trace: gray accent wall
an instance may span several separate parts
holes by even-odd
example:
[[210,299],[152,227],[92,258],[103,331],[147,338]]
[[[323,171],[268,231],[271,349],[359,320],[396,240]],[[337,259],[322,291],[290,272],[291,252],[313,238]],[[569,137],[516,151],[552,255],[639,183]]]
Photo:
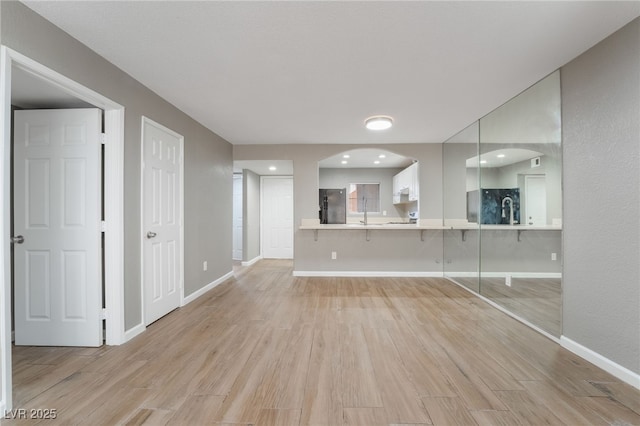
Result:
[[260,189],[261,185],[260,176],[248,169],[243,169],[243,261],[247,262],[253,260],[261,255],[260,242],[260,226],[261,222],[260,217]]
[[[192,119],[121,70],[19,2],[3,0],[0,4],[1,16],[1,35],[3,44],[124,106],[125,110],[124,188],[124,263],[125,328],[130,329],[142,323],[141,304],[141,236],[140,222],[141,134],[141,119],[143,115],[183,135],[185,139],[184,178],[184,191],[185,295],[187,296],[232,271],[232,146],[227,142]],[[203,272],[203,261],[208,261],[208,270]]]
[[640,87],[640,18],[635,20],[562,68],[561,73],[563,107],[564,187],[564,249],[563,300],[563,332],[564,336],[640,375]]

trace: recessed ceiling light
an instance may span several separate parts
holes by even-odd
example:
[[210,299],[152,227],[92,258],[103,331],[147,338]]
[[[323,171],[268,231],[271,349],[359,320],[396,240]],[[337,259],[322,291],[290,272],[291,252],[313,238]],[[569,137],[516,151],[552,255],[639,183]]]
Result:
[[350,155],[349,154],[345,154],[344,153],[343,158],[348,159],[346,158],[350,158]]
[[482,160],[481,159],[480,164],[485,164],[488,162],[486,160]]
[[498,153],[497,158],[504,158],[505,156],[505,154],[499,154]]
[[377,157],[382,159],[387,157],[386,156],[385,154],[381,154]]
[[341,163],[342,164],[346,164],[349,163],[345,160],[342,160]]
[[393,119],[388,116],[373,116],[365,119],[365,125],[367,129],[372,130],[384,130],[390,128],[393,124]]
[[270,166],[269,169],[270,171],[274,171],[277,170],[276,166]]
[[374,163],[375,164],[380,164],[380,161],[379,160],[375,160]]

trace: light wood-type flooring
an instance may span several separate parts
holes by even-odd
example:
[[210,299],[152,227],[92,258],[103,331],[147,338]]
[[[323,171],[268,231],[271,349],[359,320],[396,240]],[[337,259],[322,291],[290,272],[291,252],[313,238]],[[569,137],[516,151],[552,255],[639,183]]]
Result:
[[[290,261],[262,261],[251,267],[236,269],[236,275],[195,301],[152,324],[147,331],[122,346],[97,348],[14,348],[14,408],[57,409],[57,420],[42,420],[42,424],[200,425],[204,424],[309,425],[561,425],[640,425],[640,392],[566,350],[445,279],[405,278],[294,278]],[[35,424],[34,420],[25,421],[3,420],[3,424]]]
[[561,337],[561,307],[562,303],[561,294],[561,278],[513,278],[511,287],[505,286],[505,278],[494,278],[482,277],[480,282],[476,279],[455,277],[455,281],[477,292],[479,287],[481,294],[521,318],[526,320],[554,336]]

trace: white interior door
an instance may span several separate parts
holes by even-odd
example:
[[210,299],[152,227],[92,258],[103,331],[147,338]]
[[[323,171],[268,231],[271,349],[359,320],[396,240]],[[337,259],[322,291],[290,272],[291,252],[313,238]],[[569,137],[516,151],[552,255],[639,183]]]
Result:
[[183,277],[182,266],[182,187],[183,137],[150,120],[143,118],[143,165],[142,194],[143,204],[142,208],[143,224],[143,285],[145,322],[148,325],[181,305]]
[[262,225],[263,233],[262,244],[263,258],[272,258],[293,259],[293,181],[292,177],[262,177]]
[[243,248],[243,180],[242,175],[233,175],[233,237],[232,258],[235,260],[242,260],[243,254],[242,252]]
[[97,109],[77,109],[73,110],[44,110],[16,111],[14,126],[14,267],[15,299],[15,345],[75,346],[100,346],[102,342],[102,323],[100,317],[102,305],[101,202],[101,111]]
[[528,225],[547,225],[546,188],[546,180],[544,175],[527,175],[525,178],[525,195],[526,199],[525,203],[526,209],[526,220],[524,223]]

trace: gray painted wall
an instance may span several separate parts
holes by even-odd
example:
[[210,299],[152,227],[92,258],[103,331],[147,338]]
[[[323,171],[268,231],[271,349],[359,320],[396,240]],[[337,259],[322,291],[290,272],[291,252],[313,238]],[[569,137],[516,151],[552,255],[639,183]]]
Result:
[[[183,135],[185,139],[184,203],[185,209],[185,295],[189,295],[232,270],[231,252],[232,242],[232,148],[230,144],[202,126],[94,52],[20,3],[2,1],[1,5],[1,35],[3,44],[27,56],[124,106],[125,112],[124,180],[125,184],[124,203],[124,246],[125,328],[129,329],[141,323],[141,265],[140,192],[141,116],[146,116]],[[208,260],[208,271],[203,271],[202,263]]]
[[574,341],[610,359],[636,373],[640,373],[640,80],[640,17],[597,45],[561,69],[563,109],[564,183],[564,235],[563,334]]
[[261,255],[260,248],[260,176],[245,168],[243,171],[243,261],[251,261]]

